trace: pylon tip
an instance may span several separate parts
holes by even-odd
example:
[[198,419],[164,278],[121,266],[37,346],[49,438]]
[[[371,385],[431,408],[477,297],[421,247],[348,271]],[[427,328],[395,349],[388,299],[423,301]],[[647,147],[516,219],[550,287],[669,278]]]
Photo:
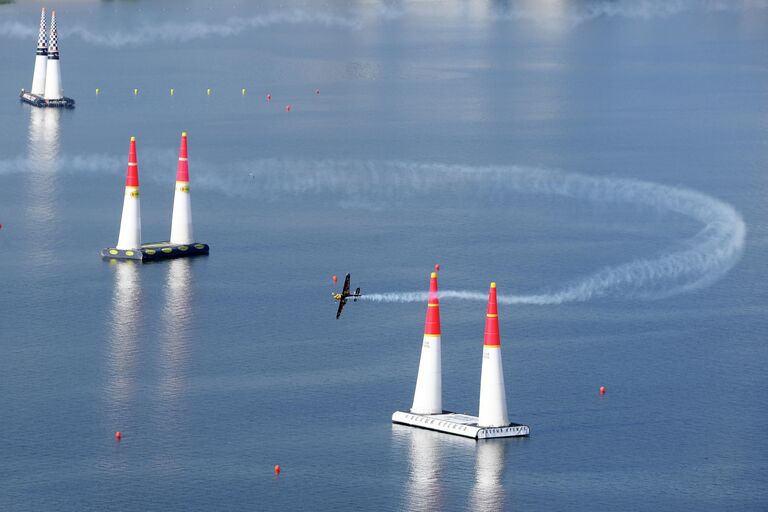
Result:
[[440,326],[439,305],[438,292],[437,273],[432,271],[430,282],[427,311],[424,334],[427,335],[440,335]]
[[183,131],[185,132],[182,132],[181,136],[183,137],[187,137],[187,132]]
[[490,287],[495,289],[496,288],[496,284],[495,282],[491,282]]
[[136,141],[136,137],[135,136],[131,136],[130,140],[131,142],[135,142]]

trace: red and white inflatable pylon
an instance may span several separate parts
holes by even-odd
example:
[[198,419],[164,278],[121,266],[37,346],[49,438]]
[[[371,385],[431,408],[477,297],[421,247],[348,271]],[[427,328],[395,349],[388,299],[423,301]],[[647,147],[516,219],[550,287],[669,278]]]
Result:
[[430,289],[428,299],[425,327],[419,369],[413,403],[410,412],[418,414],[439,414],[443,411],[442,402],[441,340],[440,319],[439,307],[437,273],[433,272],[430,277]]
[[502,365],[497,303],[496,282],[491,282],[487,309],[484,339],[478,421],[478,427],[498,427],[510,425],[507,410],[506,395]]
[[169,242],[172,244],[184,245],[193,243],[193,237],[191,204],[189,178],[187,136],[186,132],[182,132],[177,169],[174,198],[171,231]]
[[141,226],[139,180],[135,137],[131,137],[124,196],[124,201],[119,236],[116,249],[123,250],[139,250],[141,247]]

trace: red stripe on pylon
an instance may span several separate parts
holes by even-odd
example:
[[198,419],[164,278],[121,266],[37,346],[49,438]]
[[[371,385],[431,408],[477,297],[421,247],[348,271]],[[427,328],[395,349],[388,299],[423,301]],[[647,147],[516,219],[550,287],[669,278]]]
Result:
[[427,335],[440,335],[440,319],[438,295],[437,273],[433,272],[430,278],[430,288],[424,334]]
[[187,135],[184,131],[181,136],[181,141],[180,145],[179,158],[177,169],[176,182],[189,182],[188,156],[187,141]]
[[135,187],[139,187],[138,168],[137,160],[136,143],[135,137],[131,137],[127,170],[126,182],[126,186]]
[[498,319],[498,311],[497,302],[496,283],[491,283],[488,302],[485,331],[484,336],[484,346],[500,346],[500,339]]

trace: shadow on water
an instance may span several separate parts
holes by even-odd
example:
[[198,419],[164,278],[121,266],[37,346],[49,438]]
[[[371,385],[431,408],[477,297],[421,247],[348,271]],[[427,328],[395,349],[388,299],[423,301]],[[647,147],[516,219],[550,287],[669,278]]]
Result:
[[474,451],[474,483],[468,498],[468,509],[482,511],[501,511],[509,508],[512,504],[508,502],[504,485],[506,446],[510,439],[502,439],[478,441],[400,425],[392,425],[393,444],[407,447],[408,475],[403,494],[404,498],[403,509],[408,510],[444,510],[456,505],[450,497],[451,480],[445,466],[455,465],[455,459],[462,459],[470,466]]
[[114,274],[114,289],[111,304],[111,319],[112,331],[109,336],[108,369],[108,380],[106,392],[108,414],[113,425],[122,425],[127,410],[134,399],[137,391],[137,362],[139,350],[139,339],[143,314],[140,266],[132,261],[121,261],[111,260],[110,266]]
[[475,465],[475,478],[470,497],[470,509],[477,511],[499,511],[506,510],[506,496],[504,484],[505,454],[508,439],[491,439],[477,441]]
[[161,413],[167,421],[172,420],[179,411],[179,402],[183,397],[186,388],[185,383],[189,347],[188,342],[191,322],[193,317],[192,304],[192,289],[190,285],[193,278],[191,260],[182,258],[169,261],[164,288],[165,301],[162,310],[162,320],[164,327],[160,342],[160,380],[159,384]]
[[55,263],[54,248],[55,235],[59,227],[59,193],[58,159],[60,152],[60,122],[61,110],[29,107],[30,119],[27,140],[28,167],[25,180],[26,196],[25,232],[29,235],[29,256],[33,267],[50,266]]

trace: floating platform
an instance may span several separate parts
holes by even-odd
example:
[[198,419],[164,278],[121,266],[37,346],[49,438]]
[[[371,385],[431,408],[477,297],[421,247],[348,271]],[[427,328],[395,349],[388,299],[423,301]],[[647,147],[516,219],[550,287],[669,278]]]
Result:
[[202,243],[195,243],[187,245],[171,244],[167,242],[159,242],[157,243],[143,244],[140,250],[122,250],[114,248],[106,248],[101,250],[101,255],[103,259],[108,260],[112,259],[133,260],[144,262],[196,256],[209,254],[209,245]]
[[512,423],[503,427],[478,427],[478,417],[446,411],[440,414],[417,414],[409,412],[396,411],[392,417],[392,423],[412,426],[476,439],[485,439],[528,436],[530,431],[527,425]]
[[75,99],[65,97],[55,100],[47,100],[42,96],[33,94],[30,92],[22,89],[19,96],[21,101],[37,107],[44,108],[48,107],[53,108],[74,108],[75,104]]

